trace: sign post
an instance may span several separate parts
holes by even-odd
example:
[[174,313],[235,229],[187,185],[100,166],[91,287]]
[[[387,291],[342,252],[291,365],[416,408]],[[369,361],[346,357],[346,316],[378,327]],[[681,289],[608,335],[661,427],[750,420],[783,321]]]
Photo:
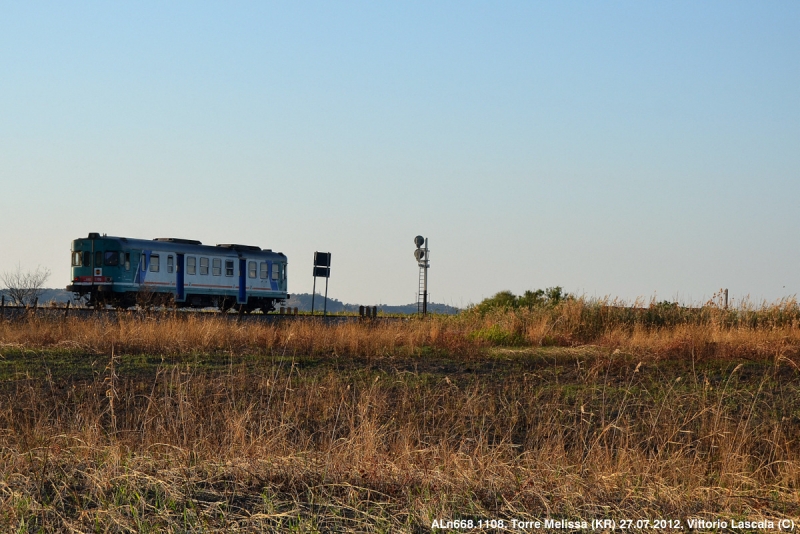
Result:
[[312,302],[311,313],[313,316],[314,312],[315,290],[317,277],[324,277],[326,281],[323,317],[327,312],[327,303],[328,281],[330,275],[331,253],[327,252],[315,252],[314,261],[313,274],[314,280],[312,292]]

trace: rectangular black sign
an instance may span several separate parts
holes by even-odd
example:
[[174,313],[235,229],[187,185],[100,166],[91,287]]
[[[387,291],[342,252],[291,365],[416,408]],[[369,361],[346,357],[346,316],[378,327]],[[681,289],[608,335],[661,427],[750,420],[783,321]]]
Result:
[[321,277],[328,278],[330,273],[330,268],[328,267],[315,266],[314,269],[314,277]]
[[321,252],[315,252],[314,261],[314,266],[330,267],[331,263],[330,264],[331,258],[331,253]]

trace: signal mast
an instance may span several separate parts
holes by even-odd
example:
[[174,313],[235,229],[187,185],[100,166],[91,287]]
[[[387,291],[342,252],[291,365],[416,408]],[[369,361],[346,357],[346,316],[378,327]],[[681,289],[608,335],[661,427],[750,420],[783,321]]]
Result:
[[415,237],[414,242],[417,248],[413,254],[418,263],[419,269],[419,280],[417,298],[418,314],[427,315],[427,301],[428,297],[427,284],[427,272],[429,268],[429,256],[428,239],[420,235]]

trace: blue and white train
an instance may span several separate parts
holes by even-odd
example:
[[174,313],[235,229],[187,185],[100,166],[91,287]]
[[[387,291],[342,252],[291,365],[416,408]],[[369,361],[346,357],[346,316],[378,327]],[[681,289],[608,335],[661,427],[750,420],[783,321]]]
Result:
[[173,238],[160,238],[149,240],[115,237],[91,233],[87,237],[74,240],[71,248],[72,282],[66,289],[87,298],[87,305],[97,307],[108,305],[125,308],[140,304],[173,302],[180,307],[217,307],[224,312],[234,306],[245,313],[259,309],[265,313],[273,311],[276,305],[289,297],[287,290],[287,257],[282,253],[247,245],[225,244],[206,246],[199,241]]

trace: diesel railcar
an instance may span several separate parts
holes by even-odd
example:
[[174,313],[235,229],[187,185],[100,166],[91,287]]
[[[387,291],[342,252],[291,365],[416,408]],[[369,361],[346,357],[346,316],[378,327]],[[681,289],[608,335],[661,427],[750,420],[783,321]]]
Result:
[[223,311],[236,307],[245,313],[259,309],[265,313],[273,311],[276,305],[289,297],[287,290],[287,259],[284,254],[255,246],[233,244],[203,245],[200,241],[174,238],[158,238],[151,240],[116,237],[90,233],[88,237],[73,240],[71,250],[72,282],[66,289],[84,298],[89,306],[100,307],[107,305],[124,308],[140,305],[171,302],[180,307],[216,307]]

